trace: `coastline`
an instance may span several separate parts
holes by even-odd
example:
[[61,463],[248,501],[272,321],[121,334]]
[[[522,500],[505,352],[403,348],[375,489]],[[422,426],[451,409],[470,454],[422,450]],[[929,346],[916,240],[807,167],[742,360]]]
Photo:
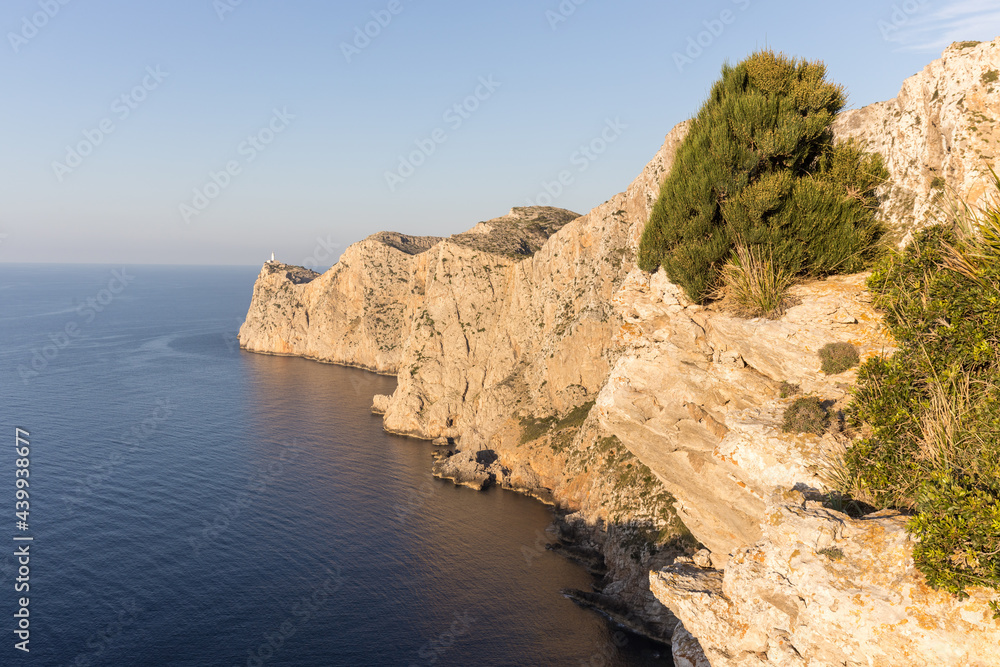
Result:
[[[263,270],[240,338],[243,345],[396,370],[396,390],[375,400],[385,431],[451,446],[433,465],[435,475],[478,490],[489,484],[551,498],[579,547],[602,553],[607,570],[595,593],[575,597],[621,615],[620,603],[689,651],[693,642],[724,667],[752,666],[761,654],[836,656],[835,665],[880,650],[878,640],[902,648],[916,641],[966,652],[993,639],[984,604],[967,608],[959,630],[951,622],[957,602],[904,582],[920,582],[908,536],[892,517],[875,515],[858,522],[807,499],[831,491],[829,468],[850,441],[839,418],[820,434],[786,433],[781,418],[793,400],[783,389],[790,385],[842,412],[858,372],[823,373],[817,352],[830,343],[851,344],[863,360],[894,351],[862,273],[801,280],[788,290],[792,304],[776,318],[743,318],[710,305],[693,304],[662,270],[650,275],[636,266],[640,238],[690,123],[673,128],[656,154],[629,187],[581,217],[559,209],[527,206],[407,253],[372,236],[345,251],[348,260],[308,283],[296,284]],[[889,239],[898,244],[932,222],[939,193],[927,184],[941,181],[972,202],[984,191],[977,157],[993,139],[967,129],[976,114],[1000,112],[1000,94],[982,80],[1000,56],[1000,39],[977,45],[957,44],[904,84],[897,99],[842,113],[832,125],[835,141],[860,140],[883,155],[890,174],[883,203]],[[849,615],[847,601],[826,613],[822,601],[855,589],[871,591],[855,600],[872,618]],[[909,619],[904,602],[928,607],[918,630],[892,623],[893,618]],[[840,543],[842,534],[865,535],[868,526],[887,537],[868,546]],[[864,564],[890,552],[875,583]],[[832,622],[841,628],[833,638],[817,631]],[[846,562],[830,561],[828,553],[850,553]],[[759,580],[782,596],[749,585]]]

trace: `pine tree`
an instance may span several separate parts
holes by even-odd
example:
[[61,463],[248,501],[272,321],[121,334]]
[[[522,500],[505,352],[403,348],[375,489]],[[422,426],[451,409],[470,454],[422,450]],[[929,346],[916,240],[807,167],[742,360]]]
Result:
[[880,156],[865,153],[851,141],[834,146],[830,125],[845,103],[843,87],[826,81],[826,69],[822,63],[791,59],[771,51],[760,51],[734,67],[727,64],[681,146],[641,240],[638,265],[648,272],[662,266],[671,280],[682,287],[693,301],[702,303],[717,283],[719,271],[736,246],[763,246],[774,259],[775,266],[795,274],[821,275],[859,270],[872,256],[873,246],[883,231],[874,216],[879,202],[875,192],[888,176]]

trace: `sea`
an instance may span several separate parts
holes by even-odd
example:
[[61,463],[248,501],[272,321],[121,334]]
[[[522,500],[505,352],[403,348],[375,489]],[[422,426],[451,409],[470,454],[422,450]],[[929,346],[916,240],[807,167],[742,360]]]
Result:
[[393,392],[395,378],[296,358],[241,352],[236,335],[245,315],[259,267],[40,265],[2,264],[0,268],[0,578],[0,665],[354,666],[359,665],[570,665],[631,666],[670,665],[669,650],[626,632],[599,614],[579,607],[561,593],[565,589],[590,590],[595,581],[583,568],[544,548],[551,535],[552,510],[533,499],[499,489],[480,493],[432,478],[430,443],[386,434],[370,409],[373,395]]

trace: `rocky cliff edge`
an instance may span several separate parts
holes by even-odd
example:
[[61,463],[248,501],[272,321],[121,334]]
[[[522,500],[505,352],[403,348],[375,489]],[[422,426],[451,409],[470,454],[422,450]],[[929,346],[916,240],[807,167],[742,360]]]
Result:
[[[851,341],[867,356],[892,352],[860,275],[803,283],[792,289],[799,303],[777,320],[744,320],[714,309],[690,305],[662,273],[651,276],[635,269],[637,242],[688,125],[681,123],[630,187],[582,217],[552,209],[515,209],[511,215],[521,239],[491,238],[504,219],[482,224],[461,239],[401,241],[402,249],[373,237],[353,246],[329,273],[296,283],[285,267],[264,267],[240,339],[247,350],[300,355],[397,374],[398,389],[376,401],[388,430],[450,444],[439,463],[441,471],[464,469],[479,479],[526,491],[572,511],[564,525],[571,533],[593,526],[587,547],[604,559],[600,594],[629,606],[631,624],[674,637],[677,664],[748,665],[1000,665],[1000,626],[991,620],[982,590],[961,603],[922,587],[900,517],[887,514],[854,520],[807,500],[826,489],[826,470],[847,442],[837,423],[823,436],[789,435],[780,429],[783,381],[822,397],[836,412],[848,398],[854,372],[829,377],[820,372],[816,350],[827,342]],[[935,218],[946,192],[974,200],[985,190],[986,167],[997,162],[999,41],[957,44],[905,83],[897,99],[842,114],[834,128],[838,140],[857,137],[884,155],[892,178],[886,189],[885,217],[897,242]],[[706,550],[686,561],[679,517]],[[654,532],[678,538],[664,546]]]

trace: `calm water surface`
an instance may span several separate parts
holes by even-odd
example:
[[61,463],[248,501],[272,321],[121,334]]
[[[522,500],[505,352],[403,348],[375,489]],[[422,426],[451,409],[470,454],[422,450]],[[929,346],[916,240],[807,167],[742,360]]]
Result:
[[[235,333],[246,312],[257,268],[131,267],[116,280],[113,267],[0,265],[0,426],[6,451],[0,459],[2,547],[0,581],[0,664],[48,665],[669,665],[660,648],[631,636],[559,595],[561,587],[588,589],[592,579],[579,568],[552,553],[524,557],[552,519],[549,510],[533,500],[498,490],[481,494],[431,478],[428,444],[385,434],[369,409],[373,394],[393,391],[395,379],[302,360],[246,354],[238,349]],[[30,655],[14,650],[14,534],[32,535],[30,573]],[[15,426],[31,432],[29,531],[15,529],[13,486]]]

